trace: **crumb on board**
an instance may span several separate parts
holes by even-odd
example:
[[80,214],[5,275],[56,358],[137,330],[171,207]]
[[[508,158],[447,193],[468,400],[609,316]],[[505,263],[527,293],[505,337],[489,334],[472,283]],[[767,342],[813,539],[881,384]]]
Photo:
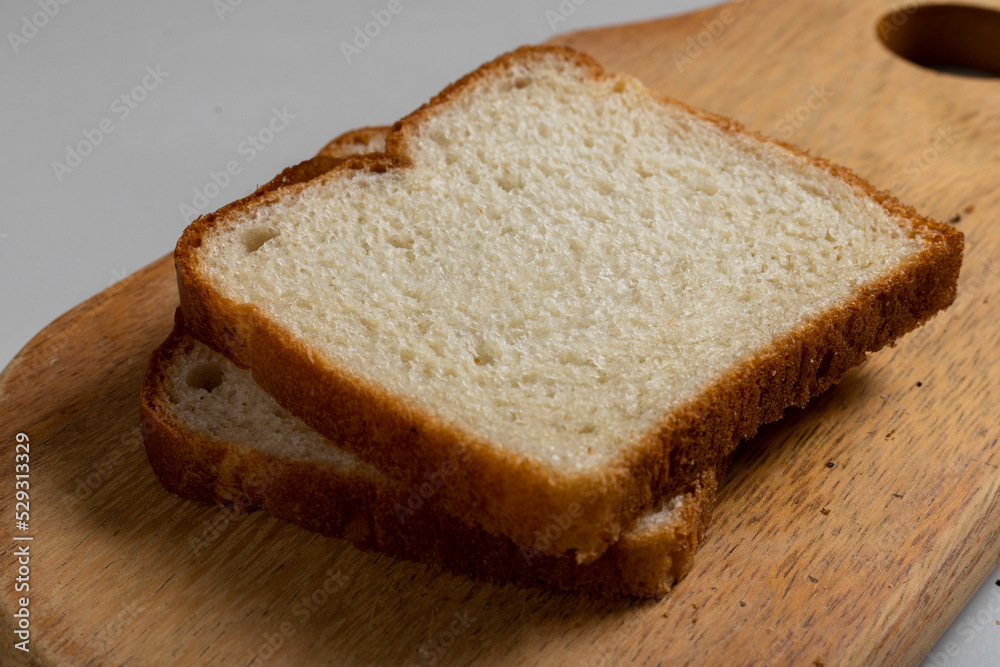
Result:
[[817,667],[825,667],[825,661],[821,658],[816,658],[813,662],[813,664]]
[[895,434],[896,430],[897,429],[892,429],[891,431],[886,434],[885,439],[888,440]]
[[829,515],[831,511],[829,508],[823,507],[820,511],[824,516]]
[[818,583],[818,579],[814,577],[811,575],[807,575],[807,579],[811,582],[814,583]]
[[902,499],[904,494],[894,493],[893,492],[892,497],[898,499]]
[[922,381],[917,381],[916,384],[917,387],[922,387],[923,385]]
[[669,612],[663,612],[662,616],[664,617],[662,618],[669,618],[670,615]]
[[829,461],[825,464],[827,468],[831,468],[835,467],[835,463],[833,461]]
[[746,605],[747,604],[743,601],[741,599],[738,603],[739,606],[741,607],[745,607]]
[[963,215],[968,215],[974,212],[975,208],[973,204],[969,204],[960,211],[956,213],[947,221],[952,224],[957,224],[963,219]]

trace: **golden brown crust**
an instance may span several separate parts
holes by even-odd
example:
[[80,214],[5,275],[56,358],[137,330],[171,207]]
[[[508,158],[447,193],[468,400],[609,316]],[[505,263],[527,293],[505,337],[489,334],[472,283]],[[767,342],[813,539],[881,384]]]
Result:
[[164,388],[166,371],[178,356],[190,351],[195,343],[178,319],[173,332],[152,355],[142,388],[140,409],[147,455],[158,478],[168,490],[183,497],[204,502],[233,503],[245,512],[263,507],[274,516],[328,536],[344,537],[362,549],[373,549],[481,579],[498,582],[514,581],[582,592],[601,597],[653,597],[663,595],[689,571],[695,550],[710,519],[721,470],[704,470],[676,508],[677,515],[666,527],[626,536],[599,559],[587,565],[578,565],[571,556],[556,557],[537,553],[449,516],[434,502],[384,477],[323,462],[295,460],[261,454],[242,443],[222,441],[204,436],[173,413]]
[[273,191],[286,186],[305,182],[326,173],[344,161],[345,158],[327,154],[321,153],[296,165],[287,168],[269,182],[259,188],[252,196],[257,197],[267,192]]
[[[661,98],[718,125],[721,129],[757,139],[831,174],[876,199],[890,214],[906,218],[910,229],[921,234],[926,246],[919,256],[891,274],[862,286],[851,300],[807,322],[716,381],[699,396],[665,417],[662,424],[617,461],[596,474],[554,478],[543,466],[502,453],[436,421],[401,400],[329,364],[249,306],[235,304],[221,297],[199,273],[195,248],[215,226],[232,224],[243,211],[267,205],[274,198],[300,191],[301,184],[250,197],[194,222],[184,233],[175,251],[182,308],[193,334],[251,371],[257,383],[310,425],[403,484],[417,483],[443,468],[458,465],[461,472],[439,490],[440,502],[457,515],[529,545],[571,504],[596,493],[596,500],[585,506],[584,514],[546,546],[555,554],[575,549],[580,562],[594,559],[658,499],[671,495],[691,482],[695,472],[726,457],[741,439],[751,436],[761,424],[779,418],[786,407],[800,405],[839,380],[846,370],[924,321],[953,301],[962,251],[962,235],[944,225],[919,216],[887,194],[879,192],[849,171],[795,148],[744,130],[737,122]],[[379,171],[408,168],[407,144],[421,120],[483,79],[516,63],[555,53],[590,70],[595,78],[610,77],[591,58],[562,47],[521,47],[457,81],[411,115],[396,123],[386,140],[386,154],[348,159],[317,179],[349,178],[357,170]]]
[[384,143],[385,138],[392,129],[387,126],[369,126],[349,131],[333,139],[319,151],[318,156],[327,156],[337,158],[342,158],[369,152],[367,149],[373,141],[378,140]]
[[345,133],[330,141],[313,157],[284,170],[280,174],[264,185],[260,187],[250,196],[256,198],[265,193],[273,191],[285,186],[303,183],[326,173],[345,161],[350,156],[361,154],[376,139],[383,140],[392,128],[385,126],[373,126],[356,129]]

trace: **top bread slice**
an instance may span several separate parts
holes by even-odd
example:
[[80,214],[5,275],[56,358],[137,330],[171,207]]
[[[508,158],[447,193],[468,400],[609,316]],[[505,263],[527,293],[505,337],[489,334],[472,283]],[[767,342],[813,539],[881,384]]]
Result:
[[564,48],[524,47],[479,68],[393,127],[382,154],[356,156],[308,182],[259,192],[192,223],[178,242],[175,255],[183,316],[191,333],[251,372],[260,386],[315,429],[404,485],[442,478],[435,497],[450,513],[540,551],[575,554],[579,563],[594,560],[660,498],[672,495],[790,405],[802,405],[864,359],[952,302],[961,260],[962,234],[917,214],[842,168],[742,129],[738,124],[662,97],[627,76],[607,74],[589,57]]

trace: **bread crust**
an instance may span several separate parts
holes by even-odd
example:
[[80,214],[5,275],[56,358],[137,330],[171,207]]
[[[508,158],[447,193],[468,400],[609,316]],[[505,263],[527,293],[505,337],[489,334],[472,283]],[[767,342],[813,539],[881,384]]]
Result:
[[[912,261],[859,287],[852,298],[799,326],[715,380],[702,393],[668,415],[630,450],[599,471],[555,478],[545,466],[514,457],[434,419],[403,400],[322,359],[250,305],[237,304],[219,295],[198,269],[197,249],[206,235],[237,220],[242,214],[303,190],[301,183],[255,194],[193,222],[179,240],[175,254],[182,310],[192,334],[252,372],[257,383],[307,424],[405,485],[417,483],[447,467],[461,471],[437,491],[441,504],[461,519],[554,554],[574,551],[579,562],[593,561],[660,498],[669,497],[691,483],[696,472],[727,457],[741,439],[752,436],[761,424],[778,419],[788,406],[801,405],[839,380],[846,371],[954,301],[963,244],[961,233],[920,215],[846,170],[791,146],[748,131],[734,121],[658,96],[666,104],[675,105],[728,131],[761,141],[793,158],[822,169],[874,199],[892,215],[906,219],[908,229],[924,238],[924,248]],[[597,79],[610,77],[589,57],[562,47],[523,47],[501,57],[452,84],[413,114],[396,123],[387,138],[385,154],[349,158],[316,179],[325,182],[362,173],[410,168],[407,145],[422,120],[487,77],[533,58],[555,55],[575,62]],[[583,514],[553,539],[541,540],[557,517],[583,498],[595,498],[583,506]]]
[[354,155],[376,152],[367,149],[375,140],[383,144],[391,128],[387,126],[368,126],[349,131],[328,142],[318,153],[319,156],[327,156],[339,158],[344,158]]
[[722,467],[702,470],[693,486],[673,500],[675,514],[667,527],[629,533],[591,564],[579,565],[569,556],[556,557],[535,552],[447,515],[432,498],[413,509],[410,489],[358,468],[347,469],[328,462],[287,459],[262,453],[245,444],[206,437],[176,414],[164,389],[168,368],[196,345],[178,317],[174,330],[152,355],[142,388],[140,410],[146,451],[153,470],[166,489],[185,498],[208,503],[232,503],[243,512],[263,508],[276,517],[328,536],[346,538],[359,548],[377,551],[492,582],[513,582],[581,592],[600,597],[657,597],[666,594],[691,568],[693,556],[711,518]]
[[330,141],[313,157],[285,169],[273,179],[256,190],[250,197],[258,197],[265,193],[274,191],[286,186],[306,182],[328,172],[345,161],[348,157],[359,154],[376,139],[383,140],[391,129],[387,126],[369,126],[347,132]]

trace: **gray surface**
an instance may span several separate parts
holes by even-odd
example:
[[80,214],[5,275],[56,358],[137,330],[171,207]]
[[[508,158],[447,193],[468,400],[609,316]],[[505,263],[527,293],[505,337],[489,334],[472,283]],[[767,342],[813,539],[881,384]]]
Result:
[[[181,213],[181,204],[194,208],[194,188],[213,195],[212,178],[232,162],[239,170],[203,208],[205,212],[244,195],[284,167],[307,157],[332,136],[355,126],[392,122],[467,71],[517,45],[542,41],[554,34],[552,19],[567,15],[554,26],[558,32],[662,16],[710,4],[701,0],[611,2],[607,0],[550,0],[546,2],[459,2],[399,0],[401,10],[350,62],[340,47],[390,2],[265,2],[261,0],[190,0],[169,3],[5,1],[0,9],[0,26],[7,37],[0,49],[4,86],[2,108],[4,214],[0,219],[0,365],[5,365],[32,336],[64,311],[169,251],[191,216]],[[1000,585],[999,567],[931,653],[925,665],[1000,665]],[[269,125],[276,109],[294,116],[261,151],[244,142]],[[86,140],[85,131],[100,142],[69,173],[52,165],[66,162],[67,146]],[[144,83],[150,90],[137,90],[131,108],[120,98]],[[39,3],[59,9],[42,22]],[[41,26],[34,34],[23,26],[34,17]],[[8,33],[30,36],[15,47]],[[164,73],[156,81],[146,68]]]

